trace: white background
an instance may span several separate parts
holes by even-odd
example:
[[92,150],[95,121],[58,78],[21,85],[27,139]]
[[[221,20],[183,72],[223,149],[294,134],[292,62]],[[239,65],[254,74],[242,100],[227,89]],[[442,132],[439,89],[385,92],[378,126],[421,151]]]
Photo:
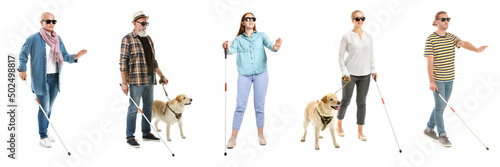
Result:
[[[2,166],[108,166],[158,166],[304,166],[308,165],[345,166],[499,166],[498,106],[500,86],[498,35],[495,30],[499,25],[494,1],[479,0],[471,1],[392,0],[376,1],[316,1],[215,0],[173,1],[24,0],[20,1],[2,1],[0,7],[2,19],[0,52],[3,56],[0,69],[6,69],[6,53],[18,54],[25,39],[40,29],[39,16],[44,11],[52,11],[58,21],[55,29],[62,38],[69,53],[76,53],[83,48],[89,52],[75,64],[66,63],[62,72],[61,89],[53,109],[52,120],[59,134],[72,153],[69,159],[58,138],[50,150],[38,146],[37,107],[27,88],[18,80],[18,147],[16,160],[8,159],[5,151],[1,159]],[[172,141],[167,143],[176,156],[172,157],[162,143],[142,142],[139,119],[136,135],[141,145],[139,149],[128,147],[125,138],[125,115],[128,101],[118,85],[120,81],[119,62],[120,43],[123,36],[132,31],[132,14],[140,9],[150,16],[148,32],[154,41],[157,59],[161,69],[170,82],[166,87],[171,99],[182,92],[195,100],[184,110],[184,132],[188,139],[181,139],[177,124],[171,128]],[[367,18],[364,29],[374,37],[375,53],[379,76],[379,83],[403,153],[399,153],[374,82],[372,82],[368,96],[365,131],[368,141],[362,142],[356,138],[356,109],[354,99],[344,119],[345,138],[336,137],[341,148],[335,149],[328,131],[321,132],[325,139],[320,140],[321,151],[314,150],[313,130],[310,125],[306,143],[301,143],[303,114],[306,104],[340,88],[340,72],[338,62],[338,48],[341,37],[353,28],[349,15],[356,9],[362,10]],[[257,30],[266,33],[272,41],[280,37],[284,40],[278,53],[268,52],[269,86],[266,101],[265,134],[269,144],[264,147],[258,145],[252,94],[249,99],[246,115],[235,147],[224,158],[224,65],[222,41],[235,39],[241,16],[250,10],[257,18]],[[425,38],[437,28],[431,26],[435,13],[442,9],[452,18],[448,31],[477,46],[489,45],[481,55],[461,48],[456,51],[456,77],[450,103],[477,135],[491,150],[487,151],[449,109],[445,109],[445,127],[453,147],[444,148],[422,135],[434,104],[432,94],[429,90],[425,59],[423,55]],[[229,137],[235,104],[237,71],[234,54],[227,58],[228,91],[227,95],[227,138]],[[7,139],[7,114],[2,114],[0,138]],[[160,85],[155,87],[155,99],[166,100]],[[165,123],[160,123],[161,137],[165,138]],[[0,101],[7,102],[6,96],[1,96]]]

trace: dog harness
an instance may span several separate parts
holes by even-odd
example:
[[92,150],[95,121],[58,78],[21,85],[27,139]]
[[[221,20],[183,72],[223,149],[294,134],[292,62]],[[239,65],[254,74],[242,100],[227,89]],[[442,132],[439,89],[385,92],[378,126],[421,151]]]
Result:
[[[316,106],[316,110],[321,119],[323,126],[324,127],[320,130],[324,131],[327,125],[332,121],[333,117],[334,116],[321,116],[317,107]],[[318,101],[319,103],[319,100]]]
[[167,108],[174,114],[177,120],[181,119],[182,115],[182,113],[175,113],[173,109],[169,106],[168,102],[166,102],[166,107],[164,107],[164,110],[163,115],[165,115]]
[[[165,89],[164,85],[162,85],[164,92],[167,97],[169,101],[166,102],[166,107],[164,107],[164,110],[163,115],[167,114],[166,113],[166,109],[168,108],[175,116],[177,120],[181,119],[182,115],[182,113],[175,113],[173,109],[169,106],[169,102],[171,101],[169,97],[168,98],[168,94]],[[160,84],[163,84],[163,80],[160,80]],[[165,77],[163,76],[162,76],[161,79]],[[168,80],[167,81],[168,83]]]

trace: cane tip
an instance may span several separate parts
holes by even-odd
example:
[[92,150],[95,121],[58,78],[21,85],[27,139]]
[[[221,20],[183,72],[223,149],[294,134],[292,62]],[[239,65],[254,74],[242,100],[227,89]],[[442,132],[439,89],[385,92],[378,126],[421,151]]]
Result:
[[72,153],[68,152],[68,156],[71,156],[71,154]]
[[173,157],[175,157],[175,154],[172,154]]
[[226,153],[225,151],[224,156],[227,156],[227,152]]
[[402,150],[400,148],[399,152],[402,153]]
[[489,151],[489,148],[487,146],[486,149],[487,150]]

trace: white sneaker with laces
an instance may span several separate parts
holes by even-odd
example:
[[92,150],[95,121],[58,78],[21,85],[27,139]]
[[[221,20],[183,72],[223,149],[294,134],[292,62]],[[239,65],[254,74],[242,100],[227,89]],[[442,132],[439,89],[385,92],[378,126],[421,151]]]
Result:
[[48,138],[43,138],[45,139],[41,139],[39,143],[40,145],[41,146],[45,148],[51,148],[51,143]]
[[47,137],[50,142],[55,142],[55,139],[52,137],[47,133],[47,136],[49,137]]

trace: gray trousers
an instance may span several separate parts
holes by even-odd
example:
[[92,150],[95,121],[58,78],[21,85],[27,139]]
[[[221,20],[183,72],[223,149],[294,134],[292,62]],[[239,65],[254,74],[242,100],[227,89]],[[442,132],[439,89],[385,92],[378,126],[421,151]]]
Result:
[[[366,112],[366,99],[369,88],[371,73],[370,75],[362,76],[355,76],[351,75],[351,82],[346,85],[342,90],[342,98],[341,102],[340,109],[338,112],[337,117],[341,121],[344,117],[348,106],[349,106],[354,89],[354,88],[356,84],[356,88],[357,96],[356,94],[357,112],[357,124],[360,125],[364,125],[364,123]],[[342,81],[342,85],[346,84],[344,83],[346,82]]]

